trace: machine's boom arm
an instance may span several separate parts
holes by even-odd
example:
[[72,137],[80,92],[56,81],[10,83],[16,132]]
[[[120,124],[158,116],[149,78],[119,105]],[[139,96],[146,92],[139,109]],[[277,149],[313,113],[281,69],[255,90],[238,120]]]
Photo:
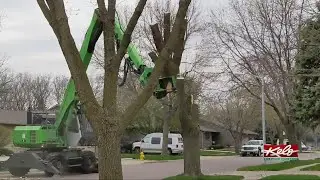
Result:
[[[85,36],[80,52],[80,56],[85,67],[87,69],[88,66],[91,60],[94,50],[95,45],[100,36],[102,32],[102,24],[97,13],[96,14],[97,10],[96,9],[94,13],[90,24]],[[76,90],[74,82],[71,77],[66,88],[63,100],[60,106],[59,112],[58,112],[54,126],[59,130],[61,130],[61,126],[65,126],[70,119],[71,119],[70,116],[73,110],[74,110],[77,103]]]
[[[99,11],[97,8],[94,12],[90,25],[86,33],[80,52],[81,59],[86,68],[87,68],[91,60],[94,50],[95,45],[97,41],[102,33],[102,29],[103,25],[99,18]],[[64,98],[60,106],[60,109],[56,119],[55,126],[59,130],[67,124],[69,123],[71,113],[75,108],[78,101],[76,96],[76,92],[75,85],[71,78],[65,91]],[[152,72],[153,68],[146,66],[139,53],[136,47],[131,43],[130,43],[127,49],[127,51],[129,58],[127,59],[136,70],[140,76],[139,79],[141,85],[146,86],[148,79]],[[175,79],[171,77],[167,77],[159,80],[159,83],[156,89],[154,94],[158,99],[162,98],[167,95],[166,88],[166,83],[169,82],[174,85]],[[115,37],[117,41],[121,41],[123,37],[124,33],[123,29],[120,23],[118,18],[116,18],[115,23]]]

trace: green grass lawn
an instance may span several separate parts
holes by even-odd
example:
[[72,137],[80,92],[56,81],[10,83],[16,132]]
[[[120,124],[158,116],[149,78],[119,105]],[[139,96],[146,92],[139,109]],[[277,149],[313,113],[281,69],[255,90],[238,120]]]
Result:
[[250,166],[239,168],[238,171],[279,171],[289,169],[296,167],[307,165],[315,163],[320,163],[320,160],[316,159],[318,160],[298,160],[286,162],[279,163],[273,164],[264,164],[256,166]]
[[301,169],[301,171],[320,171],[320,164],[319,164],[312,166]]
[[[183,159],[183,156],[181,155],[168,155],[152,154],[145,154],[145,160],[174,160]],[[128,158],[139,159],[140,155],[138,154],[121,154],[122,158]]]
[[[160,154],[145,154],[145,160],[174,160],[183,159],[183,155],[164,155],[164,156]],[[228,152],[212,151],[201,151],[201,156],[231,156],[236,154],[232,152]],[[138,154],[134,154],[135,153],[131,154],[122,154],[122,158],[128,158],[139,159],[140,155]]]
[[230,151],[226,151],[212,150],[204,150],[202,151],[201,152],[201,156],[233,156],[237,154],[235,153]]
[[320,177],[315,175],[273,175],[271,176],[266,177],[260,179],[262,180],[320,180]]
[[205,176],[193,177],[187,176],[180,175],[176,176],[170,177],[163,179],[166,180],[241,180],[245,178],[242,176],[234,176],[230,175],[218,176]]

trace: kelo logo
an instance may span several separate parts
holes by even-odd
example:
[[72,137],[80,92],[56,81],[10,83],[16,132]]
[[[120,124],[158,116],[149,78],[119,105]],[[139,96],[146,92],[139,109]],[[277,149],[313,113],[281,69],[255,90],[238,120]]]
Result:
[[264,145],[264,157],[274,158],[289,157],[298,157],[299,148],[298,145],[294,144],[292,145]]

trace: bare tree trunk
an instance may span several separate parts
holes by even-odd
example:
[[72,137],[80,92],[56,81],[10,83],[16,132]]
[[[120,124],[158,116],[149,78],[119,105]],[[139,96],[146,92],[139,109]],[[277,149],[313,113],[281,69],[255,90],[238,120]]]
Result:
[[99,117],[98,116],[96,117],[104,120],[100,122],[100,123],[96,125],[96,128],[98,136],[98,143],[99,175],[99,179],[123,179],[122,171],[121,158],[120,144],[121,134],[119,130],[119,125],[114,125],[110,127],[110,119],[109,119],[103,115]]
[[163,136],[162,151],[162,155],[167,155],[168,153],[168,141],[169,127],[169,123],[172,117],[172,99],[171,94],[168,94],[168,109],[167,113],[166,118],[163,119]]
[[284,139],[283,130],[281,128],[277,128],[277,132],[279,136],[279,144],[283,144]]
[[164,118],[163,121],[163,136],[162,149],[162,153],[160,154],[164,155],[168,155],[168,142],[169,126],[169,120],[168,118]]
[[296,135],[295,127],[294,124],[290,123],[291,124],[285,124],[285,127],[287,131],[286,133],[289,140],[290,144],[297,144],[299,145],[299,149],[301,149],[301,143],[299,143],[299,140],[297,136]]
[[201,171],[200,158],[200,149],[199,136],[200,132],[199,127],[199,108],[197,104],[193,104],[191,96],[186,97],[184,86],[184,79],[177,79],[177,86],[179,102],[180,111],[179,113],[179,117],[182,129],[183,142],[184,146],[184,175],[191,176],[198,176],[202,175]]
[[235,136],[234,138],[235,144],[234,149],[236,154],[239,154],[240,153],[240,149],[242,140],[242,138],[238,136]]

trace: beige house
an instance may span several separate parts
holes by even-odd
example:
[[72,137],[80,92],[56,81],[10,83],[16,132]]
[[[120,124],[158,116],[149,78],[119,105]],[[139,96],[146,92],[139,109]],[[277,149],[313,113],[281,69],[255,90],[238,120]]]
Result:
[[4,127],[8,128],[12,130],[15,126],[26,125],[27,123],[27,116],[28,112],[26,111],[14,111],[4,110],[0,110],[0,125]]
[[4,110],[0,110],[0,126],[2,126],[12,130],[16,126],[23,126],[29,124],[39,124],[45,120],[51,120],[55,118],[55,117],[54,113],[49,111],[44,113],[42,112],[32,111],[20,111]]
[[[204,149],[208,148],[214,144],[217,145],[230,146],[234,146],[234,140],[229,131],[221,124],[220,123],[203,120],[200,120],[200,146],[203,150]],[[243,135],[243,142],[242,144],[248,141],[248,140],[256,138],[258,134],[254,132],[248,130],[244,130]]]

